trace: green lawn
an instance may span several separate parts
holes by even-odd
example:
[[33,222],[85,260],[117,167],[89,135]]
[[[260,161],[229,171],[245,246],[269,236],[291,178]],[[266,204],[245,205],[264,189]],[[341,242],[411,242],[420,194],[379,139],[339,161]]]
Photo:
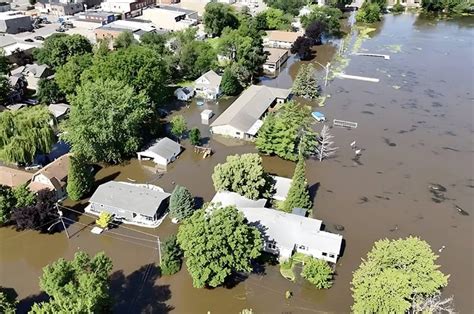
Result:
[[294,272],[294,266],[292,260],[290,259],[289,261],[281,263],[280,266],[280,272],[284,278],[285,278],[291,281],[295,281],[296,278]]

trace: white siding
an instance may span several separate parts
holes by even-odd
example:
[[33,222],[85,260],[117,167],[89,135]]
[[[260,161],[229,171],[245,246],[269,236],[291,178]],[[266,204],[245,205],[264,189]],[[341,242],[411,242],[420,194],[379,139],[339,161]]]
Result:
[[245,133],[239,130],[238,130],[231,126],[227,125],[224,125],[220,126],[215,126],[211,128],[211,130],[213,134],[217,134],[225,136],[228,136],[236,138],[243,139],[245,135]]

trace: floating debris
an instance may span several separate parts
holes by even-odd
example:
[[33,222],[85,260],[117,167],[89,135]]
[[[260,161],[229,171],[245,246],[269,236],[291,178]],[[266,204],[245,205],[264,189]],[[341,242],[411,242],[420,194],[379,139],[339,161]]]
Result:
[[394,228],[388,230],[391,232],[397,231],[398,229],[398,225],[395,225]]
[[402,86],[394,85],[392,87],[397,90],[399,90],[401,87]]
[[365,196],[361,197],[360,196],[360,201],[362,201],[358,203],[361,204],[369,202],[369,199]]
[[457,205],[455,205],[455,207],[457,211],[460,215],[466,216],[470,216],[468,215],[470,214]]
[[447,188],[439,184],[430,184],[429,187],[429,191],[432,193],[433,197],[431,198],[433,202],[438,203],[440,203],[446,200],[445,192],[447,192]]
[[442,246],[441,247],[438,251],[440,253],[447,247],[444,245]]
[[335,230],[340,231],[344,231],[345,229],[345,227],[341,225],[338,224],[334,224],[334,226]]
[[445,187],[439,184],[430,184],[429,187],[430,190],[435,191],[445,192],[448,190]]

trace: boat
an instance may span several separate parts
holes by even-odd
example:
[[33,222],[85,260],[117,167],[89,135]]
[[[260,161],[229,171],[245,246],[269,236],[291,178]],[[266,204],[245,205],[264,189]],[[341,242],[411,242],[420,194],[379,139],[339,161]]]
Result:
[[323,113],[316,111],[311,113],[312,117],[319,122],[323,122],[327,120],[326,119]]

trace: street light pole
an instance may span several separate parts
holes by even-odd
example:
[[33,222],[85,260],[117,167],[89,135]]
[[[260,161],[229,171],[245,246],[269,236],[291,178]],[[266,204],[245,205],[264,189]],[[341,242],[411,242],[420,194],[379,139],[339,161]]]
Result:
[[60,210],[59,209],[58,205],[56,202],[57,213],[58,211],[59,218],[63,226],[66,233],[68,239],[70,239],[70,237],[67,229],[65,224],[63,220],[63,212]]
[[326,66],[326,70],[325,83],[325,88],[327,85],[328,78],[329,72],[330,62],[328,62]]

